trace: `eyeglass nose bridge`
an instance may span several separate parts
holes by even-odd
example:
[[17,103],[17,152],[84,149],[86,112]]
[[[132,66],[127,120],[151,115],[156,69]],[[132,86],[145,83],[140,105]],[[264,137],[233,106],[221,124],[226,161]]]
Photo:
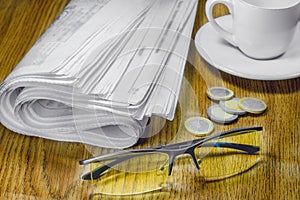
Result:
[[[169,161],[168,176],[170,176],[172,172],[173,166],[176,159],[179,155],[183,155],[183,153],[181,152],[174,152],[169,154],[170,158]],[[191,149],[187,150],[184,154],[186,154],[190,155],[196,168],[197,168],[199,171],[200,167],[197,160],[194,152],[193,149]]]

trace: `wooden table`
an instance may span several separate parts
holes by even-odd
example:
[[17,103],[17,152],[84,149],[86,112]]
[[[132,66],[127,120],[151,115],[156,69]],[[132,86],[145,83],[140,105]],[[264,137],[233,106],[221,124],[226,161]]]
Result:
[[[175,163],[175,167],[169,181],[173,183],[171,189],[167,191],[161,191],[130,197],[107,197],[93,194],[92,186],[82,181],[80,177],[89,168],[78,165],[80,159],[91,157],[90,147],[82,144],[51,141],[46,139],[24,136],[13,132],[0,125],[0,199],[129,199],[246,199],[300,199],[300,78],[281,81],[258,81],[239,78],[216,70],[201,59],[192,44],[189,57],[190,62],[186,66],[183,88],[175,119],[171,122],[167,122],[157,119],[153,120],[150,131],[157,133],[141,146],[150,146],[160,143],[170,143],[178,140],[182,141],[195,138],[184,130],[182,123],[188,113],[205,115],[206,108],[213,104],[204,93],[209,86],[222,85],[232,89],[238,97],[255,97],[264,100],[268,106],[268,110],[260,115],[247,115],[230,125],[215,125],[215,131],[227,130],[231,128],[258,125],[265,127],[262,133],[262,147],[266,156],[263,162],[250,171],[231,178],[220,181],[207,183],[199,181],[199,173],[189,160],[180,160]],[[6,77],[44,31],[67,4],[68,0],[0,0],[0,82]],[[197,30],[207,22],[204,12],[205,1],[199,1],[198,11],[193,33],[193,39]],[[228,11],[223,7],[218,5],[215,9],[215,16],[224,15]]]

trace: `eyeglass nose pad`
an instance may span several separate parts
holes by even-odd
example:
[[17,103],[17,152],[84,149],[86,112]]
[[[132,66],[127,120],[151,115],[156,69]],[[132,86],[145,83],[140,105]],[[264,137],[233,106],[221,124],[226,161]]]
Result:
[[169,162],[168,175],[169,177],[171,175],[173,167],[174,159],[175,161],[175,156],[174,155],[170,155]]
[[196,153],[192,152],[190,154],[194,164],[199,171],[200,167],[198,162],[195,156],[195,154]]

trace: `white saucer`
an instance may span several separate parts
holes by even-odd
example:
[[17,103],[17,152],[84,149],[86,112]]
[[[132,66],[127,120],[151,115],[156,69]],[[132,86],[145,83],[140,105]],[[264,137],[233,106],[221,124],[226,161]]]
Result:
[[[300,77],[300,25],[299,23],[295,35],[295,36],[289,49],[285,54],[278,58],[270,60],[257,60],[249,58],[238,49],[232,46],[220,37],[216,31],[212,27],[208,22],[198,30],[195,39],[195,45],[200,55],[210,64],[218,69],[233,75],[249,79],[264,80],[280,80],[289,79],[297,77]],[[230,30],[232,26],[232,18],[229,14],[218,18],[216,20],[223,28]]]

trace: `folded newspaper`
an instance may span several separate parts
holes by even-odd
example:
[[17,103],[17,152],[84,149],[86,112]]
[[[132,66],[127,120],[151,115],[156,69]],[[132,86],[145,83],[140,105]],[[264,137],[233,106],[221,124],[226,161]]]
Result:
[[173,120],[181,84],[197,7],[197,0],[72,0],[55,21],[35,44],[0,86],[0,120],[3,125],[15,132],[27,135],[62,141],[80,142],[103,147],[116,148],[124,148],[134,145],[143,134],[150,117],[154,115]]

